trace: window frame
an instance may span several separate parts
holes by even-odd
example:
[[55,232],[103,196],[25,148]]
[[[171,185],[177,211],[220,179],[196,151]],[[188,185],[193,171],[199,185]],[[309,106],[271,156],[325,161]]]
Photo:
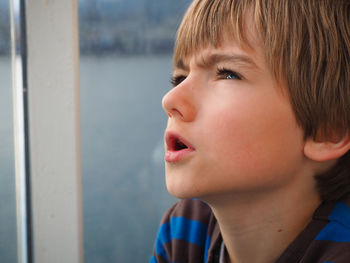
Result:
[[40,1],[10,0],[11,6],[11,14],[13,87],[14,105],[16,185],[18,240],[18,262],[22,263],[41,262],[59,263],[63,262],[82,263],[83,259],[82,193],[80,127],[79,76],[78,4],[78,0]]

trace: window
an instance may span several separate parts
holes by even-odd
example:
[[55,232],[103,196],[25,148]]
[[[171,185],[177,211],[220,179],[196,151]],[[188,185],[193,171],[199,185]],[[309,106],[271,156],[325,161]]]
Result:
[[[190,0],[79,0],[79,14],[80,60],[78,60],[77,9],[78,0],[38,1],[11,0],[0,3],[0,72],[2,81],[0,99],[1,140],[0,157],[0,184],[3,188],[0,192],[0,248],[1,260],[5,262],[32,262],[21,249],[23,239],[17,242],[16,207],[13,116],[10,47],[9,2],[25,5],[25,17],[20,17],[26,30],[26,60],[23,66],[26,72],[28,103],[26,110],[29,119],[28,132],[30,164],[31,223],[30,228],[33,234],[29,254],[34,256],[34,262],[83,262],[81,232],[81,222],[84,221],[84,262],[147,262],[151,255],[154,241],[161,215],[175,200],[166,192],[164,181],[163,152],[163,134],[167,118],[161,107],[161,99],[171,86],[169,82],[172,71],[172,49],[177,26]],[[83,181],[83,218],[79,217],[81,213],[80,154],[82,159]],[[80,98],[76,97],[79,93],[78,64],[80,61]],[[79,125],[79,118],[81,123],[81,139]],[[83,145],[80,153],[80,138]]]
[[13,141],[13,114],[11,72],[10,43],[10,28],[9,5],[9,1],[1,1],[0,6],[0,77],[1,81],[0,92],[0,134],[1,138],[0,143],[0,205],[1,209],[0,218],[0,249],[1,261],[6,262],[16,262],[17,258],[17,247],[16,212],[14,162]]
[[83,186],[84,240],[84,257],[86,263],[104,262],[146,262],[150,259],[157,229],[163,212],[175,201],[165,190],[163,159],[163,135],[167,117],[161,107],[161,99],[171,86],[169,82],[172,72],[172,55],[174,39],[177,27],[186,8],[191,1],[155,0],[121,0],[117,1],[107,0],[79,0],[80,51],[80,74]]

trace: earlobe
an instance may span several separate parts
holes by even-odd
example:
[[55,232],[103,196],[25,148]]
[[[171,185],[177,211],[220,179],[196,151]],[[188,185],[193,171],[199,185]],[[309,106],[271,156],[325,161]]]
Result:
[[349,151],[350,147],[350,134],[347,133],[343,136],[336,139],[332,138],[332,139],[316,139],[311,137],[305,141],[304,148],[304,155],[308,158],[314,161],[321,162],[329,161],[331,160],[335,160],[339,158]]

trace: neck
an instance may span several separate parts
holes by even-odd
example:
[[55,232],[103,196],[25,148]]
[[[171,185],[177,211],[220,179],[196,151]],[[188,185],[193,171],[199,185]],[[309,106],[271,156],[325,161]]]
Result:
[[318,195],[310,190],[303,192],[303,189],[297,192],[284,189],[268,194],[259,194],[246,196],[238,195],[229,195],[223,196],[214,200],[206,200],[211,207],[218,221],[224,242],[231,262],[234,263],[270,263],[276,261],[278,258],[288,246],[306,226],[310,222],[315,209],[319,206],[320,202]]

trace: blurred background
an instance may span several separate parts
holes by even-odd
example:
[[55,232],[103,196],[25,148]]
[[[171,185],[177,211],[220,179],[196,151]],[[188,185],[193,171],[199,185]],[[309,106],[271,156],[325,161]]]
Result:
[[14,163],[13,119],[13,113],[11,73],[10,42],[10,28],[9,5],[9,1],[0,1],[0,124],[0,210],[0,262],[12,263],[17,261],[17,250],[16,213],[15,186]]
[[123,262],[122,263],[148,262],[152,253],[153,245],[162,214],[175,201],[166,191],[164,178],[163,135],[167,118],[161,107],[161,98],[171,87],[169,80],[172,74],[172,59],[173,45],[177,28],[186,9],[191,1],[183,0],[79,0],[81,108],[83,183],[84,205],[84,233],[85,263]]
[[[167,193],[164,180],[163,145],[163,135],[167,117],[161,107],[161,97],[172,87],[169,82],[172,72],[172,53],[176,30],[185,11],[191,0],[79,0],[80,75],[83,187],[84,255],[86,263],[103,263],[118,262],[125,263],[146,262],[150,259],[159,222],[164,211],[176,200]],[[0,1],[0,122],[0,146],[0,262],[17,262],[15,188],[13,149],[12,92],[11,81],[9,1]]]

